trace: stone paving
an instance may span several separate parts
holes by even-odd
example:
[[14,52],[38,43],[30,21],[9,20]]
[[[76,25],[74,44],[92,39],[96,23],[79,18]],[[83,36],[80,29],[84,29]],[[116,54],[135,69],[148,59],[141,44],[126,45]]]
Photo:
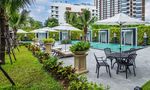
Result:
[[[93,55],[94,51],[95,52],[97,56],[103,56],[105,57],[104,51],[95,49],[90,49],[88,53],[89,53],[87,57],[87,68],[89,71],[86,75],[89,81],[95,82],[99,84],[100,83],[106,85],[104,86],[108,85],[110,88],[110,90],[133,90],[135,86],[141,86],[149,80],[150,80],[150,47],[137,51],[138,57],[137,55],[136,62],[136,76],[135,78],[133,73],[129,73],[128,74],[128,79],[126,79],[125,74],[126,73],[122,73],[116,74],[116,66],[112,69],[111,70],[112,77],[110,78],[108,73],[107,73],[105,68],[103,67],[100,68],[100,74],[99,78],[97,78],[97,74],[95,72],[96,65],[96,61]],[[73,65],[74,67],[74,58],[72,57],[68,57],[70,58],[63,58],[59,60],[62,61],[63,61],[65,66],[69,65]],[[66,47],[63,45],[59,45],[63,48]],[[69,46],[71,45],[67,45],[67,49]],[[110,62],[108,59],[108,63],[110,64]],[[131,72],[132,72],[132,68],[131,67]]]

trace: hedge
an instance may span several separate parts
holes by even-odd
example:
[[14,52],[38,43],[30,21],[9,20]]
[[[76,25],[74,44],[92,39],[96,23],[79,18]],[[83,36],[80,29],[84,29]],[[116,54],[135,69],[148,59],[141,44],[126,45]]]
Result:
[[[96,35],[96,40],[97,38],[98,40],[98,31],[104,29],[108,29],[110,32],[110,42],[112,42],[114,34],[115,32],[117,36],[117,38],[119,41],[118,43],[120,43],[120,29],[118,26],[104,26],[98,25],[100,26],[93,26],[93,31],[92,35],[94,36],[96,32],[97,37]],[[148,39],[148,44],[150,44],[150,26],[140,25],[141,26],[137,26],[133,25],[135,26],[128,26],[128,28],[133,27],[137,27],[138,31],[138,37],[137,42],[138,40],[138,45],[143,45],[143,41],[144,41],[143,37],[145,32],[147,33]],[[93,41],[94,39],[95,37],[93,37]]]
[[[52,38],[56,40],[57,42],[59,39],[59,32],[49,32],[49,38]],[[54,35],[55,35],[55,36],[54,37]]]
[[[93,28],[92,31],[92,37],[93,35],[92,39],[93,41],[97,41],[99,40],[98,35],[99,30],[106,29],[108,29],[110,32],[110,42],[113,42],[113,37],[115,32],[117,37],[118,43],[120,43],[120,28],[117,26],[113,26],[99,25],[93,25],[92,28]],[[146,26],[142,25],[138,26],[133,25],[135,26],[131,25],[133,26],[127,26],[130,27],[137,27],[138,31],[138,38],[137,42],[138,40],[138,45],[143,45],[143,36],[146,31],[147,34],[149,39],[148,40],[148,44],[150,44],[150,26]],[[83,31],[71,31],[71,40],[80,40],[80,35],[82,34],[83,37]],[[58,41],[59,39],[59,32],[50,32],[49,34],[49,38],[53,38]],[[34,34],[27,34],[28,40],[32,40],[34,38]],[[20,40],[24,40],[24,34],[18,34]],[[55,37],[52,36],[55,34]],[[96,38],[95,36],[96,33]]]
[[71,40],[80,40],[80,35],[84,36],[83,35],[83,31],[71,31]]

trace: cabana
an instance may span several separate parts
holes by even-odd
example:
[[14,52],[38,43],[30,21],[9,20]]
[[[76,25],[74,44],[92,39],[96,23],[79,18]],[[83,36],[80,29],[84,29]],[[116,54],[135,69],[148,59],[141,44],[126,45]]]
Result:
[[71,31],[74,30],[81,31],[79,29],[74,27],[67,23],[63,24],[62,24],[58,26],[52,28],[53,30],[57,30],[61,32],[60,33],[59,36],[60,34],[59,39],[61,42],[61,40],[70,39],[71,35]]
[[56,30],[52,30],[52,28],[47,27],[43,27],[45,28],[36,29],[32,31],[31,32],[31,33],[35,33],[35,37],[39,39],[39,40],[43,40],[44,38],[48,38],[49,36],[49,32],[52,31],[54,32]]
[[[123,13],[118,13],[120,14],[117,14],[114,16],[110,18],[103,20],[97,21],[96,24],[105,25],[119,25],[120,26],[120,30],[121,30],[123,25],[135,25],[144,24],[147,22],[134,18],[129,16]],[[122,33],[121,31],[120,34],[121,42],[120,40],[121,44],[120,42],[120,49],[121,51],[122,39],[123,41]],[[135,46],[137,46],[137,41],[136,44]]]

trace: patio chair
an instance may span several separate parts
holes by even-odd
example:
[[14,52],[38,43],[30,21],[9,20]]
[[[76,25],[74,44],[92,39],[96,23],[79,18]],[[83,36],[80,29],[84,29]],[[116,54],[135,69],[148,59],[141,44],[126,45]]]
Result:
[[132,72],[131,71],[129,67],[132,66],[133,66],[134,77],[135,75],[136,77],[135,68],[135,64],[134,64],[137,54],[130,54],[126,60],[118,60],[117,75],[119,71],[119,68],[122,66],[126,67],[125,68],[126,76],[126,80],[128,78],[127,75],[128,71]]
[[115,63],[114,64],[112,63],[114,59],[113,57],[109,56],[112,52],[110,48],[105,48],[104,50],[106,57],[106,59],[110,59],[111,63],[111,69],[112,69]]
[[[136,54],[136,51],[140,49],[131,48],[130,50],[126,51],[124,51],[124,53],[135,54]],[[135,67],[136,67],[136,63],[134,62]]]
[[97,78],[99,78],[99,70],[101,66],[107,67],[106,68],[106,72],[109,73],[110,78],[111,76],[110,67],[108,63],[106,62],[106,58],[104,61],[103,57],[97,57],[94,52],[94,56],[96,60],[96,68]]

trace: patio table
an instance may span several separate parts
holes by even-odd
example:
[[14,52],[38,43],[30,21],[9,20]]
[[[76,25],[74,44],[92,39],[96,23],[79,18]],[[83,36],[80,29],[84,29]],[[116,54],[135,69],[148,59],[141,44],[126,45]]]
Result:
[[116,53],[111,53],[109,56],[114,58],[117,59],[119,58],[120,60],[120,58],[125,59],[131,54],[127,53],[122,53],[114,52]]
[[[126,60],[130,54],[131,53],[126,53],[120,52],[122,53],[116,52],[115,53],[111,53],[109,56],[114,58],[115,60],[116,58],[116,61],[113,65],[113,67],[116,62],[117,64],[117,65],[120,63],[117,63],[125,60]],[[123,71],[118,71],[121,72],[125,72]],[[118,66],[116,67],[118,68]],[[118,70],[119,69],[117,69],[117,70]],[[116,70],[116,72],[117,72],[117,71]]]

